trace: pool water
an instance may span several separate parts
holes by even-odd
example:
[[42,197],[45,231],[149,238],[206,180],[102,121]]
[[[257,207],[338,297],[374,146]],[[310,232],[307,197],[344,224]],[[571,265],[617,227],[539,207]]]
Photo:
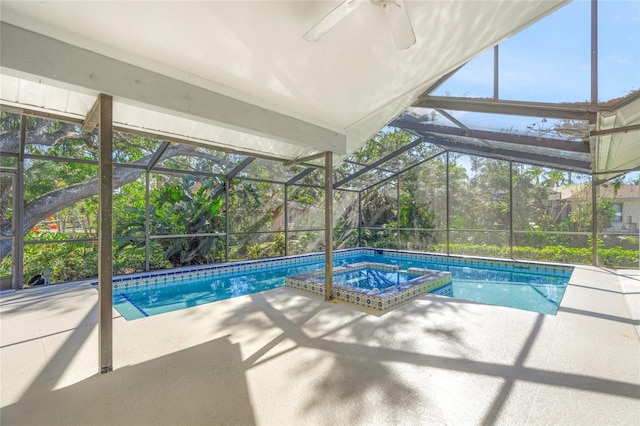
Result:
[[[365,268],[363,269],[355,270],[342,273],[335,273],[333,280],[334,284],[348,285],[354,287],[369,290],[382,290],[408,281],[417,277],[415,275],[411,275],[403,271],[388,271],[371,268]],[[324,276],[320,277],[324,281]]]
[[[511,307],[555,315],[571,273],[569,268],[564,271],[538,271],[500,266],[484,265],[472,262],[448,262],[446,257],[435,259],[404,257],[392,252],[382,254],[370,254],[356,254],[334,258],[334,266],[363,262],[371,262],[398,265],[399,269],[420,268],[451,272],[453,280],[451,284],[432,292],[439,294],[477,302]],[[218,273],[213,276],[174,279],[167,285],[145,285],[114,288],[114,307],[128,320],[158,314],[268,290],[284,286],[285,278],[290,275],[324,269],[323,259],[308,260],[281,266],[262,266],[241,271]],[[373,285],[380,289],[379,285],[390,285],[397,280],[411,278],[389,271],[389,275],[381,274],[382,282]],[[363,276],[345,275],[345,280],[360,280]]]
[[527,282],[513,282],[507,283],[467,280],[454,280],[453,283],[434,292],[438,294],[481,303],[511,307],[547,314],[555,315],[566,286],[553,284],[539,284]]

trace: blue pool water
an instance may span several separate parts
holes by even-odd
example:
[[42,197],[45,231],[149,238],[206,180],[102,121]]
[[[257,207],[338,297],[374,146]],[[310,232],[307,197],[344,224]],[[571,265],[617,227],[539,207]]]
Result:
[[[335,273],[333,280],[334,284],[348,285],[353,287],[370,290],[382,290],[408,281],[417,277],[417,275],[411,275],[402,271],[388,271],[371,268],[366,268],[342,273]],[[324,275],[319,279],[324,280]]]
[[[396,265],[403,270],[413,267],[451,272],[453,280],[451,284],[435,291],[439,294],[477,302],[511,307],[554,315],[559,305],[571,273],[571,267],[560,271],[518,268],[495,264],[481,264],[471,261],[467,262],[459,260],[452,262],[445,256],[426,259],[401,256],[394,252],[385,252],[383,256],[372,251],[366,254],[358,254],[335,257],[334,266],[363,262],[372,262]],[[172,311],[272,289],[284,286],[285,278],[290,275],[324,269],[323,259],[317,257],[286,265],[274,266],[264,265],[240,271],[217,273],[211,276],[184,278],[165,277],[156,285],[125,286],[121,284],[116,288],[114,280],[114,307],[128,320]],[[390,277],[389,280],[404,279],[412,277]]]

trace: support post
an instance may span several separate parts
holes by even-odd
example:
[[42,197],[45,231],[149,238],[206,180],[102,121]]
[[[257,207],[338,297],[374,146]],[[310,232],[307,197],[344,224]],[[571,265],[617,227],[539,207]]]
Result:
[[150,271],[150,180],[149,171],[147,170],[145,174],[145,271]]
[[112,96],[101,94],[96,101],[100,103],[99,112],[99,203],[98,220],[99,262],[98,266],[99,290],[99,335],[100,373],[109,373],[113,369],[112,352],[112,323],[113,243],[112,230],[113,226],[112,209],[113,174],[112,146],[113,142],[112,115]]
[[449,165],[450,159],[450,155],[448,150],[446,153],[446,239],[447,255],[450,255],[450,187],[449,189],[450,184],[449,179],[450,181]]
[[396,249],[400,250],[401,248],[400,227],[400,175],[399,173],[397,177],[397,181],[396,194],[397,198],[396,202],[397,206],[397,216],[396,220],[397,240],[397,244]]
[[591,0],[591,104],[595,106],[598,104],[598,5],[597,0]]
[[495,45],[494,48],[494,77],[493,94],[493,98],[497,100],[498,98],[499,100],[499,45]]
[[357,233],[357,241],[358,247],[362,247],[361,234],[362,223],[361,212],[361,198],[362,191],[358,191],[358,212]]
[[510,254],[510,258],[514,259],[513,250],[514,241],[513,210],[513,162],[509,160],[509,223],[509,231],[510,233],[509,238]]
[[289,230],[288,232],[289,224],[289,220],[288,197],[288,186],[289,185],[285,184],[284,189],[284,246],[285,244],[284,251],[284,255],[288,257]]
[[229,256],[230,226],[229,203],[229,197],[230,183],[229,179],[225,179],[224,186],[225,184],[225,262],[229,262]]
[[333,300],[333,213],[333,178],[332,174],[333,164],[333,154],[330,150],[325,153],[325,240],[325,300]]
[[24,251],[24,157],[26,138],[26,125],[27,119],[25,115],[20,115],[20,141],[15,178],[15,184],[13,198],[14,223],[13,238],[14,236],[13,253],[12,275],[13,277],[12,288],[17,289],[22,289],[24,281],[23,271]]
[[591,186],[592,206],[592,260],[593,266],[598,266],[598,258],[597,235],[597,222],[598,224],[597,206],[598,202],[597,197],[597,188],[596,179],[592,176]]

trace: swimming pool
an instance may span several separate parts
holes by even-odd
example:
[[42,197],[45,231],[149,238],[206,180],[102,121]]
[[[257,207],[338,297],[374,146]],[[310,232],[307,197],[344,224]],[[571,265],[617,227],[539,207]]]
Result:
[[[400,270],[399,266],[392,264],[369,262],[356,262],[333,268],[333,299],[381,311],[386,311],[452,282],[451,272],[431,270],[420,268],[410,268],[406,270]],[[319,295],[324,297],[326,284],[324,270],[286,276],[285,285],[294,289]]]
[[[343,285],[349,285],[358,288],[370,290],[385,289],[411,280],[413,277],[406,272],[398,271],[383,271],[372,268],[363,269],[337,274],[334,278],[334,284]],[[320,278],[324,279],[324,276]]]
[[[366,290],[383,290],[393,286],[405,283],[421,275],[416,272],[403,271],[396,267],[390,268],[385,264],[377,264],[370,262],[363,263],[349,264],[348,267],[339,267],[336,271],[334,268],[333,281],[334,285],[346,285]],[[324,281],[326,276],[322,273],[317,276],[320,281]]]
[[[113,281],[113,302],[116,309],[127,321],[276,288],[283,286],[287,276],[324,269],[324,254],[316,253],[292,257],[214,265],[116,277]],[[364,249],[360,248],[334,251],[334,266],[363,262],[372,262],[396,266],[400,269],[418,268],[451,272],[453,283],[431,292],[437,294],[481,302],[518,308],[552,315],[556,313],[573,268],[568,266],[469,258],[392,250]]]

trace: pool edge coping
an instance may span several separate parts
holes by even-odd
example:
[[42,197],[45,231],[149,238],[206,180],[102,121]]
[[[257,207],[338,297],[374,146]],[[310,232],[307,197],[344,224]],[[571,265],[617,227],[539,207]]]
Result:
[[[578,265],[545,262],[513,259],[507,259],[446,254],[440,253],[390,249],[368,248],[352,248],[335,250],[333,255],[339,257],[361,251],[366,253],[381,254],[394,254],[400,257],[438,258],[462,262],[463,261],[476,264],[490,266],[508,266],[520,268],[533,268],[536,272],[547,271],[570,273]],[[113,283],[153,277],[166,277],[192,273],[223,272],[227,273],[251,269],[258,265],[263,266],[272,266],[291,263],[305,259],[311,260],[324,257],[324,252],[317,252],[308,254],[262,259],[237,261],[196,266],[190,266],[152,271],[117,275],[113,277]],[[88,280],[91,285],[97,285],[99,280],[96,278]]]

